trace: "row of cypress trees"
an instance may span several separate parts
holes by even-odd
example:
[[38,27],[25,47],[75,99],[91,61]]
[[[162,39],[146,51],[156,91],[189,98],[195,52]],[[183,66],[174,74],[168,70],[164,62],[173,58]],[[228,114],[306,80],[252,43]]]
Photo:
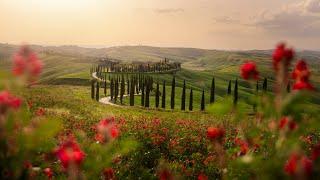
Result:
[[[120,96],[120,103],[123,104],[123,98],[126,92],[130,98],[130,106],[134,106],[134,94],[141,94],[141,106],[150,107],[150,93],[154,90],[153,87],[154,82],[152,76],[142,76],[134,75],[129,78],[128,77],[126,82],[123,74],[120,76],[110,77],[110,94],[111,98],[115,103]],[[162,86],[162,92],[161,94],[159,81],[156,83],[155,96],[155,107],[159,109],[160,103],[160,96],[162,96],[161,108],[166,109],[166,83],[164,80]],[[107,85],[106,80],[100,82],[96,80],[91,80],[91,98],[99,101],[99,95],[100,83],[103,83],[104,92],[105,96],[106,94]],[[175,108],[175,101],[176,91],[175,93],[176,81],[175,76],[174,76],[171,83],[171,89],[170,108],[173,109]],[[183,83],[181,97],[181,110],[184,111],[186,110],[186,82],[184,79]],[[210,93],[210,103],[215,103],[215,77],[212,78]],[[238,81],[236,78],[234,86],[233,99],[234,104],[237,104],[238,100]],[[190,88],[189,101],[189,110],[192,111],[193,109],[193,90],[194,89]],[[203,111],[205,110],[205,92],[203,88],[201,99],[200,110]],[[227,94],[231,96],[232,90],[232,83],[231,79],[228,84],[227,90]],[[262,85],[262,90],[267,92],[267,78],[265,78]],[[257,81],[256,90],[257,91],[259,90],[259,86]],[[288,84],[288,90],[290,87]]]

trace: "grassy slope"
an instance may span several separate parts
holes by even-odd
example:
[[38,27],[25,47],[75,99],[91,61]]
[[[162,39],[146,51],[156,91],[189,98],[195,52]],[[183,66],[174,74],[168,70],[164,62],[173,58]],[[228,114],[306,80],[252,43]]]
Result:
[[[74,46],[50,47],[32,46],[39,54],[45,65],[44,71],[40,81],[44,84],[84,85],[88,86],[90,77],[89,72],[90,65],[96,62],[96,57],[102,56],[106,54],[110,57],[127,61],[157,61],[166,57],[181,62],[184,69],[176,74],[177,80],[177,86],[182,86],[182,81],[186,79],[188,88],[192,87],[196,91],[201,91],[203,87],[208,93],[211,83],[212,76],[214,75],[216,79],[216,92],[219,97],[225,96],[227,87],[228,81],[238,78],[240,85],[239,89],[240,97],[248,100],[251,90],[249,84],[242,81],[239,77],[239,65],[248,59],[256,60],[262,76],[270,78],[272,82],[273,74],[270,59],[270,51],[243,51],[239,52],[233,51],[226,51],[208,50],[188,48],[163,48],[143,46],[132,46],[114,47],[106,49],[97,49],[81,48]],[[313,74],[311,78],[314,84],[320,89],[320,53],[308,51],[299,53],[299,57],[305,57],[309,63]],[[12,53],[17,50],[16,46],[0,44],[0,67],[8,69],[9,60]],[[172,75],[162,75],[157,77],[161,82],[165,79],[170,86]],[[313,101],[320,105],[320,95],[314,95]],[[177,92],[178,99],[181,95]]]

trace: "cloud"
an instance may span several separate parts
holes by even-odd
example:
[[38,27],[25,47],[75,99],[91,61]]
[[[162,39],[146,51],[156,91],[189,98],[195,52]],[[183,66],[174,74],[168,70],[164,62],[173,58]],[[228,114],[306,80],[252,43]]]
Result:
[[154,12],[161,14],[174,13],[179,13],[184,12],[184,9],[180,8],[163,8],[161,9],[154,9]]
[[294,37],[313,37],[320,36],[320,14],[318,14],[319,10],[319,6],[320,0],[306,0],[297,4],[290,4],[286,7],[280,11],[273,13],[269,12],[265,12],[258,16],[251,25],[255,26],[275,35],[283,36],[284,35]]
[[218,17],[214,17],[213,20],[217,23],[221,23],[230,24],[239,23],[239,20],[233,19],[232,17],[226,16],[220,16]]
[[315,13],[320,13],[320,0],[306,0],[304,3],[304,7],[308,12]]

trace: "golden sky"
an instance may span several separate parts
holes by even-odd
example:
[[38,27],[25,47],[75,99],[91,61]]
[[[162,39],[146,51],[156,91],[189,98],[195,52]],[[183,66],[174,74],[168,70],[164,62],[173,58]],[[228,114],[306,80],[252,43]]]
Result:
[[22,42],[34,44],[53,45],[111,46],[122,45],[144,45],[178,47],[190,47],[216,49],[260,49],[271,48],[279,41],[284,40],[298,48],[313,49],[319,49],[320,31],[320,0],[0,0],[0,42],[18,44]]

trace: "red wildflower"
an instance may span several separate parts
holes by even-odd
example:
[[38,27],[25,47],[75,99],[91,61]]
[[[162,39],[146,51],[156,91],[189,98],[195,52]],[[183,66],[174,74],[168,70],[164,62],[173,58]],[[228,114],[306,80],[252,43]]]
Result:
[[282,129],[288,124],[289,118],[287,117],[282,117],[279,123],[279,128]]
[[249,150],[249,144],[245,141],[238,138],[235,139],[235,144],[239,146],[240,146],[240,150],[239,155],[242,155],[240,156],[247,154],[247,153]]
[[309,78],[310,74],[309,70],[307,66],[307,63],[303,60],[299,60],[296,65],[295,68],[292,73],[292,78],[296,81],[294,85],[293,84],[293,89],[296,90],[304,90],[302,89],[309,90],[314,90],[314,88],[309,82]]
[[290,175],[294,175],[296,173],[297,167],[298,155],[296,154],[291,154],[289,159],[285,165],[284,168],[285,172],[289,174]]
[[296,122],[288,117],[282,117],[280,121],[279,122],[279,129],[285,129],[287,126],[289,129],[290,130],[294,130],[298,127],[297,126]]
[[306,63],[304,60],[299,60],[296,65],[295,68],[292,73],[292,78],[298,81],[308,81],[309,79],[310,73]]
[[43,171],[48,178],[51,179],[52,179],[53,173],[52,169],[50,168],[45,168]]
[[40,108],[35,112],[36,116],[43,116],[45,113],[45,109],[44,108]]
[[14,75],[19,76],[25,74],[27,75],[28,79],[28,80],[32,81],[37,77],[39,76],[42,70],[42,66],[43,66],[41,62],[38,58],[36,54],[33,52],[31,50],[28,46],[22,46],[17,54],[14,55],[13,60],[13,67],[12,71]]
[[255,80],[259,79],[259,74],[257,70],[256,65],[254,62],[248,62],[242,65],[240,71],[241,69],[241,74],[242,78],[246,80],[251,79],[257,79]]
[[313,90],[315,89],[309,82],[303,81],[297,81],[293,86],[293,90]]
[[112,118],[107,118],[102,120],[98,123],[97,128],[98,134],[95,136],[99,138],[97,140],[102,143],[108,141],[109,139],[113,139],[118,137],[119,135],[119,130],[114,120],[114,117],[110,117]]
[[58,158],[61,162],[63,167],[66,168],[67,168],[71,165],[70,164],[80,165],[84,159],[85,158],[85,154],[84,153],[76,142],[72,140],[67,140],[56,150],[56,154]]
[[313,147],[311,154],[311,159],[314,160],[315,160],[320,157],[320,143],[319,143]]
[[205,174],[201,173],[199,174],[197,179],[200,180],[208,180],[208,178]]
[[208,139],[213,140],[211,141],[215,140],[219,140],[222,139],[225,135],[225,130],[222,128],[213,127],[209,127],[207,130],[207,135]]
[[164,169],[160,171],[159,175],[159,179],[162,180],[173,180],[173,177],[170,171],[166,169]]
[[286,67],[288,67],[290,63],[294,56],[294,52],[293,49],[286,48],[284,43],[280,43],[276,48],[273,53],[273,65],[276,71],[277,70],[279,69],[279,63],[282,62],[283,62]]
[[114,168],[105,168],[103,172],[104,178],[106,180],[115,180],[116,178],[115,177],[115,173],[113,169]]
[[21,105],[22,100],[12,95],[7,91],[1,91],[0,94],[0,113],[3,112],[1,113],[7,112],[5,111],[9,108],[18,109]]
[[284,171],[288,174],[292,176],[299,174],[297,173],[302,173],[305,175],[310,175],[312,171],[313,165],[311,160],[305,156],[304,155],[300,155],[296,153],[292,153],[289,158],[284,167]]

